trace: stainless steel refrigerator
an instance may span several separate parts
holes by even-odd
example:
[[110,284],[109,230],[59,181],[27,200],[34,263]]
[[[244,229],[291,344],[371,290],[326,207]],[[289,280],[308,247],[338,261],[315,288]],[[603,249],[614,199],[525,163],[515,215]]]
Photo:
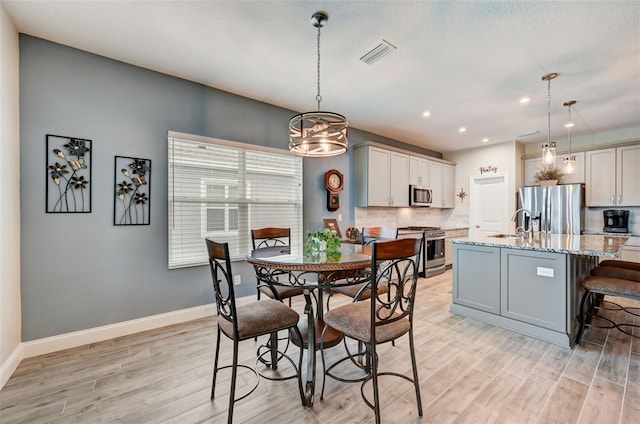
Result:
[[519,212],[517,225],[527,229],[532,224],[535,231],[557,234],[581,234],[584,225],[585,209],[585,193],[584,184],[567,184],[551,186],[527,186],[519,188],[518,199],[518,208],[523,208],[531,212],[531,222],[525,213]]

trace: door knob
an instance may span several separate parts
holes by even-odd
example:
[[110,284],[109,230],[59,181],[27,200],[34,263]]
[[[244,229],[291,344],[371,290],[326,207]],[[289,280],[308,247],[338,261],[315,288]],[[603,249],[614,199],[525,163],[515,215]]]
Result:
[[475,225],[475,228],[480,228],[480,226],[479,225]]

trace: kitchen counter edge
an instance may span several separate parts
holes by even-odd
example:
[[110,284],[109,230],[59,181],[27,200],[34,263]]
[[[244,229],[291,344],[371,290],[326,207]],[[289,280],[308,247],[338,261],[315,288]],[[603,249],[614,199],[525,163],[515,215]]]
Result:
[[452,239],[451,242],[457,244],[464,244],[494,247],[571,254],[615,258],[619,258],[620,250],[627,241],[627,237],[618,236],[614,237],[588,234],[582,235],[550,234],[537,233],[532,239],[521,239],[501,238],[488,236],[478,237],[468,237]]

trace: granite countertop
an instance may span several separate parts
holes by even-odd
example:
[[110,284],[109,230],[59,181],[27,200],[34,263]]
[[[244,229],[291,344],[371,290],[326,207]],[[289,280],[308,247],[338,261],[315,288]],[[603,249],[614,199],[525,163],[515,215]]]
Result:
[[614,233],[599,231],[583,231],[582,234],[585,235],[602,235],[612,237],[640,237],[640,233],[631,233],[633,232],[625,233]]
[[451,243],[478,245],[492,247],[502,247],[518,249],[582,255],[618,258],[620,250],[628,239],[625,237],[615,236],[615,237],[600,235],[576,235],[536,233],[533,238],[529,239],[489,237],[469,237],[452,239]]

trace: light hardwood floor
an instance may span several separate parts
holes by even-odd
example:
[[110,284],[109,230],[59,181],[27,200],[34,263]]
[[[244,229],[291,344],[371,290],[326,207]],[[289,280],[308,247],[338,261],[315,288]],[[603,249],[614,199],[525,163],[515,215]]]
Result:
[[[397,378],[385,377],[381,379],[383,423],[589,423],[640,423],[640,341],[613,330],[589,329],[581,346],[571,350],[452,314],[448,310],[451,300],[451,270],[442,275],[420,281],[416,313],[415,334],[424,417],[419,420],[411,385]],[[24,360],[0,393],[0,423],[219,423],[226,422],[229,373],[222,373],[214,402],[209,401],[215,336],[214,319],[203,319]],[[324,400],[317,396],[314,407],[306,409],[301,406],[295,381],[275,382],[261,379],[257,391],[235,405],[234,423],[371,423],[374,415],[360,398],[360,385],[328,380]],[[406,338],[402,338],[394,346],[384,344],[380,354],[381,368],[409,373],[410,367]],[[241,362],[253,365],[259,340],[241,342]],[[238,380],[241,391],[253,382],[251,373],[242,373]],[[232,344],[225,338],[221,358],[229,361]],[[343,346],[328,350],[329,361],[341,355]],[[301,301],[293,306],[300,310]]]

